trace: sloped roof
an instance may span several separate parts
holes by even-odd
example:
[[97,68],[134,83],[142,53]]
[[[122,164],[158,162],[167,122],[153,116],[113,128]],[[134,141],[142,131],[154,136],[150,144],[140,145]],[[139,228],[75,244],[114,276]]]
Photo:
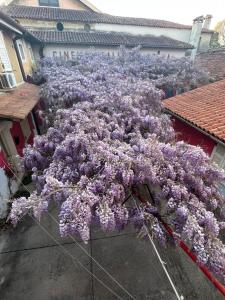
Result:
[[218,80],[221,79],[225,78],[225,47],[220,47],[218,48],[210,49],[204,52],[201,52],[196,55],[195,64],[199,67],[205,70],[210,73],[211,76]]
[[39,100],[39,87],[35,85],[27,83],[25,83],[16,88],[16,89],[9,92],[6,92],[0,95],[0,118],[20,119],[21,120],[25,119],[27,116],[32,110]]
[[[100,11],[92,4],[87,0],[78,0],[76,1],[80,2],[87,7],[93,11],[98,12]],[[7,2],[8,6],[9,4],[13,5],[16,1],[14,0],[8,0]]]
[[[65,9],[46,7],[36,7],[15,5],[5,7],[5,9],[10,16],[14,18],[21,18],[43,20],[68,21],[69,22],[95,23],[104,23],[113,24],[130,25],[143,26],[165,28],[191,29],[191,26],[162,20],[154,19],[135,18],[114,16],[112,15],[100,13],[88,11],[77,10]],[[212,32],[211,30],[203,29],[203,32]]]
[[79,31],[61,31],[63,32],[55,31],[31,31],[31,33],[43,42],[48,43],[85,45],[89,45],[93,46],[97,45],[108,46],[118,46],[123,45],[133,47],[141,45],[142,47],[153,48],[160,48],[187,49],[193,48],[193,46],[189,44],[179,41],[163,36],[158,37],[151,35],[139,36],[141,35],[133,35],[121,33],[109,32],[103,32],[95,31],[91,32]]
[[[24,35],[23,36],[28,38],[36,42],[39,40],[30,33],[23,27],[10,17],[6,14],[1,11],[0,12],[0,26],[4,27],[8,29],[9,29],[10,28],[13,32],[15,28],[17,31]],[[8,28],[7,25],[11,26]],[[3,23],[1,21],[2,19]]]
[[179,95],[165,100],[163,102],[165,108],[169,112],[176,116],[176,115],[198,127],[204,131],[217,138],[225,142],[225,79],[217,82],[209,84],[188,92]]

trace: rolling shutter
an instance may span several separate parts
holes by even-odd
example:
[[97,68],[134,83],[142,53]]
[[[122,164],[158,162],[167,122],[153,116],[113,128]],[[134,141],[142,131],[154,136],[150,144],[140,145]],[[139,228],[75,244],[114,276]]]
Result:
[[7,50],[5,44],[2,32],[0,30],[0,62],[2,65],[3,69],[5,72],[9,72],[12,71],[12,67],[10,62]]

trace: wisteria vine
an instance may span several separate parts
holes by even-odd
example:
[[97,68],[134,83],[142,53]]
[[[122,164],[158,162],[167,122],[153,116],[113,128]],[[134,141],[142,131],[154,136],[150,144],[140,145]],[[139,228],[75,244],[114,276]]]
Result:
[[[129,51],[122,48],[117,56],[111,56],[101,53],[78,54],[74,61],[63,62],[46,59],[41,62],[39,73],[46,81],[41,90],[41,97],[45,104],[45,113],[50,125],[46,133],[35,138],[34,145],[26,147],[23,160],[25,169],[33,172],[33,179],[37,189],[28,199],[22,197],[13,202],[10,217],[14,225],[27,214],[31,213],[39,220],[43,213],[48,210],[50,201],[58,204],[60,235],[77,234],[85,241],[89,240],[90,227],[93,222],[100,224],[103,230],[123,229],[128,223],[142,228],[143,224],[148,226],[153,236],[162,243],[166,243],[167,237],[158,217],[159,216],[172,226],[177,236],[188,242],[198,259],[220,278],[224,279],[225,261],[225,247],[219,237],[225,225],[224,197],[219,193],[218,184],[225,180],[225,174],[215,166],[201,148],[175,141],[175,136],[170,118],[162,110],[163,91],[156,87],[164,85],[181,86],[188,83],[197,86],[208,80],[205,74],[197,70],[185,59],[168,59],[157,56],[143,55],[137,49]],[[139,208],[125,203],[128,196],[136,189],[140,190],[146,185],[150,188],[154,201],[139,202]]]

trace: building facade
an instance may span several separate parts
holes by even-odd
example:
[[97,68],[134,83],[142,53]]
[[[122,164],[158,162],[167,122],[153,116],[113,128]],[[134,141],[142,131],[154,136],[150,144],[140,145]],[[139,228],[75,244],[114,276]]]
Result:
[[219,80],[225,78],[225,47],[217,47],[219,48],[214,48],[210,49],[207,51],[200,52],[196,57],[195,64],[202,69],[203,69],[209,73],[211,77],[215,80]]
[[[219,167],[225,171],[225,79],[206,85],[196,89],[168,99],[163,101],[166,112],[172,116],[175,132],[176,132],[177,140],[182,140],[192,145],[199,146],[204,150]],[[225,194],[225,183],[221,187],[221,189]]]
[[37,124],[34,111],[39,99],[38,92],[39,88],[31,84],[25,82],[30,78],[35,67],[34,57],[32,48],[34,43],[35,44],[40,42],[16,22],[1,12],[0,13],[0,188],[0,218],[5,216],[7,208],[7,200],[15,193],[19,186],[24,173],[20,166],[20,159],[23,155],[23,150],[26,144],[32,144],[34,136],[38,133]]
[[[194,57],[198,50],[208,50],[213,32],[209,29],[211,16],[201,17],[195,19],[192,26],[161,20],[123,17],[114,16],[107,14],[101,13],[87,1],[71,0],[17,0],[12,1],[8,1],[9,6],[4,7],[7,13],[30,31],[42,41],[44,46],[42,52],[44,56],[53,56],[53,52],[59,55],[69,47],[70,51],[77,51],[90,49],[90,47],[94,47],[98,50],[113,52],[117,51],[118,43],[128,47],[142,46],[143,51],[151,53],[174,56],[179,57],[187,55]],[[69,45],[67,36],[72,32],[74,36]],[[170,39],[170,45],[168,42],[162,43],[163,39]],[[114,43],[109,43],[112,36],[114,36]],[[95,42],[96,35],[100,36]],[[35,54],[39,54],[38,50]],[[154,38],[155,43],[152,42]]]

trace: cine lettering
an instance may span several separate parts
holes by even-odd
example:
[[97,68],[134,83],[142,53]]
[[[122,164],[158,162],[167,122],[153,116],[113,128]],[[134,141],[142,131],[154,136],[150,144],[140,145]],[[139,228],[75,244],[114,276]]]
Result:
[[62,58],[66,60],[73,59],[75,59],[76,53],[75,51],[53,51],[52,54],[53,58],[58,58],[58,57]]

